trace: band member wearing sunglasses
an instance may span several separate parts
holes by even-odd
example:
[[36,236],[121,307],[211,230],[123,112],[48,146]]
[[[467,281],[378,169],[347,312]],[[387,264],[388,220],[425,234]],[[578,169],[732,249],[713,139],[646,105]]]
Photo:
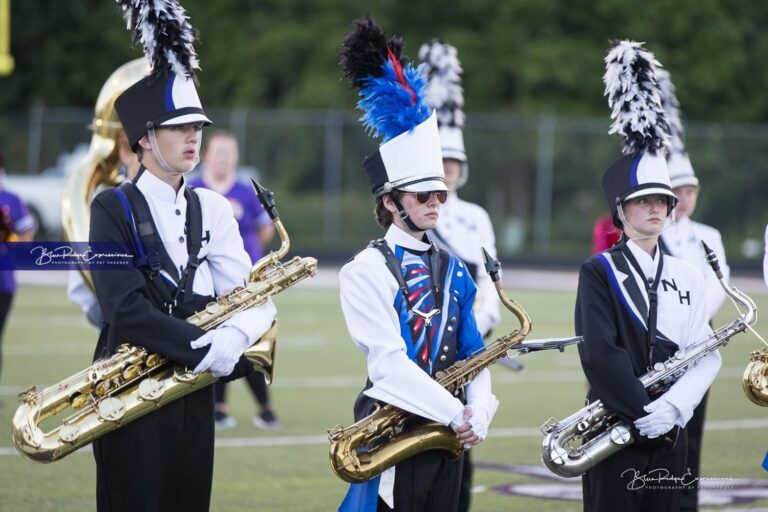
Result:
[[[400,55],[402,40],[390,39],[387,47],[381,30],[369,19],[356,21],[357,31],[345,37],[342,64],[348,77],[361,88],[359,107],[365,110],[364,123],[370,132],[381,135],[385,142],[363,163],[376,203],[375,220],[385,230],[384,237],[373,241],[340,270],[341,305],[350,336],[367,358],[368,379],[354,406],[355,422],[372,413],[376,404],[388,403],[421,417],[451,426],[467,450],[484,439],[498,403],[491,391],[490,373],[486,369],[465,387],[465,397],[453,395],[433,380],[436,373],[484,348],[472,308],[477,289],[464,262],[433,244],[426,233],[437,225],[441,207],[449,192],[445,181],[436,115],[423,101],[423,80],[412,65],[402,66]],[[451,460],[446,451],[434,450],[416,454],[367,482],[352,485],[339,510],[348,511],[391,510],[406,511],[456,510],[463,457]],[[353,55],[356,48],[380,47],[382,58],[360,70],[354,67],[372,55]],[[392,100],[381,106],[376,101],[391,94],[401,94],[407,92],[401,111],[391,112]],[[379,75],[399,79],[378,81]]]

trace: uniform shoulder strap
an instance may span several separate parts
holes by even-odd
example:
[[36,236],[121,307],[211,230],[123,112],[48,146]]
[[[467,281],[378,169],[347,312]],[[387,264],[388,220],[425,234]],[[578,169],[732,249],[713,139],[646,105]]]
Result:
[[194,277],[197,269],[202,261],[198,256],[202,246],[202,211],[199,197],[192,187],[186,187],[184,193],[187,203],[187,215],[186,219],[187,235],[187,243],[188,261],[186,266],[181,275],[177,291],[177,300],[180,294],[183,294],[182,302],[187,302],[192,301]]
[[370,242],[368,246],[376,249],[384,256],[386,264],[388,268],[397,281],[403,295],[407,304],[408,292],[408,288],[403,276],[400,263],[388,245],[385,239],[380,238]]

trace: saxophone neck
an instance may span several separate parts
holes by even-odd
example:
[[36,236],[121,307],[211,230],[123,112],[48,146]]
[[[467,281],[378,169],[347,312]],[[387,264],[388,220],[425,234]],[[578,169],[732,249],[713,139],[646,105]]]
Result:
[[523,338],[529,334],[532,327],[530,317],[522,306],[508,297],[503,290],[500,276],[501,266],[499,261],[491,256],[484,248],[481,247],[486,271],[490,275],[502,304],[515,315],[520,323],[520,332]]
[[281,241],[281,244],[277,251],[271,252],[260,259],[254,264],[250,272],[249,281],[253,282],[260,280],[267,267],[271,265],[276,265],[281,259],[287,255],[290,247],[290,240],[287,232],[281,221],[275,205],[274,196],[273,192],[269,189],[265,188],[253,179],[251,179],[256,194],[262,206],[269,216],[275,227],[278,235]]
[[727,295],[734,301],[741,305],[743,309],[742,316],[742,320],[746,325],[753,326],[757,319],[756,310],[756,306],[753,300],[746,294],[731,286],[726,281],[719,265],[719,261],[717,256],[712,249],[710,249],[704,241],[701,242],[705,252],[707,261],[719,280],[721,286]]

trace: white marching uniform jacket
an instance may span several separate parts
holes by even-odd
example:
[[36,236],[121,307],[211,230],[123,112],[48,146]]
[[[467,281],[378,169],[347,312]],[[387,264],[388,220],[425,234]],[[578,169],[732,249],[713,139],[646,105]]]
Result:
[[474,311],[478,329],[484,336],[501,321],[499,301],[493,282],[485,270],[481,248],[485,248],[493,258],[497,257],[495,237],[489,214],[480,206],[460,199],[456,192],[450,192],[445,204],[441,206],[438,225],[432,232],[435,236],[432,237],[438,245],[455,255],[469,265],[478,290]]
[[[143,290],[146,286],[144,274],[138,268],[93,272],[97,295],[106,321],[124,338],[193,368],[206,351],[190,349],[189,342],[198,329],[158,308],[150,302]],[[200,200],[203,242],[199,253],[200,263],[194,276],[193,291],[195,295],[214,297],[224,295],[236,287],[244,285],[249,276],[251,261],[245,250],[230,204],[226,198],[210,190],[194,189]],[[188,262],[186,233],[187,201],[184,195],[184,181],[178,191],[149,172],[144,170],[136,181],[136,186],[146,200],[159,236],[171,261],[181,273]],[[129,223],[117,200],[114,191],[108,190],[97,196],[92,205],[90,236],[93,241],[123,243],[132,237],[123,233],[121,228]],[[234,327],[246,335],[250,343],[255,342],[269,329],[277,312],[270,299],[264,305],[237,313],[220,325]],[[174,278],[162,269],[159,274],[167,281],[176,284]]]
[[[575,314],[576,334],[584,336],[584,342],[578,347],[582,365],[590,385],[589,401],[602,400],[606,407],[630,424],[647,414],[642,407],[655,399],[663,399],[674,406],[678,414],[676,424],[683,428],[691,418],[695,409],[714,380],[721,365],[720,352],[711,352],[660,396],[650,396],[638,379],[654,363],[663,361],[679,350],[684,350],[703,340],[712,332],[706,319],[707,291],[702,274],[687,262],[664,254],[657,248],[653,258],[630,240],[592,257],[581,266]],[[657,290],[658,297],[656,343],[653,353],[653,361],[649,362],[648,323],[649,301],[645,281],[654,279],[660,264],[662,269]],[[639,274],[626,255],[627,250],[633,255],[643,275]]]
[[695,267],[704,275],[705,281],[706,309],[705,307],[707,321],[711,321],[725,300],[726,294],[715,274],[706,261],[706,257],[701,241],[705,242],[714,252],[718,259],[726,284],[729,280],[730,270],[728,266],[720,232],[716,229],[707,225],[690,220],[687,216],[679,219],[662,233],[661,240],[664,249],[673,256],[689,263]]

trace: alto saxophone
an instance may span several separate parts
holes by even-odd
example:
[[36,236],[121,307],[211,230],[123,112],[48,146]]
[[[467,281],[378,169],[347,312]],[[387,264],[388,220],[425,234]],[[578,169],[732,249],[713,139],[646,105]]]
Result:
[[[346,428],[337,426],[328,431],[330,443],[329,459],[333,471],[342,480],[353,484],[367,481],[400,462],[418,453],[433,449],[445,449],[458,458],[462,451],[462,446],[452,429],[436,422],[432,422],[409,428],[404,425],[416,415],[388,404],[379,408],[369,416]],[[486,267],[492,278],[501,301],[520,321],[520,329],[497,339],[480,352],[467,359],[458,361],[445,370],[437,372],[435,380],[450,392],[455,393],[484,369],[506,355],[509,350],[521,343],[531,330],[531,319],[520,305],[506,297],[500,283],[499,273],[500,265],[483,250]]]
[[[540,427],[545,436],[542,443],[542,461],[549,470],[558,475],[569,478],[579,476],[610,456],[632,444],[635,440],[630,427],[609,410],[598,399],[561,421],[551,418]],[[644,387],[653,394],[668,388],[704,357],[727,344],[732,336],[744,331],[755,323],[757,318],[755,303],[750,297],[725,283],[717,257],[710,248],[703,244],[708,262],[717,276],[726,294],[744,308],[741,317],[721,327],[687,350],[678,352],[665,361],[656,363],[653,368],[638,378]]]
[[[33,387],[19,395],[20,404],[13,419],[12,436],[17,450],[29,460],[44,463],[53,462],[104,435],[179,398],[213,383],[218,379],[208,372],[197,374],[160,355],[151,353],[139,346],[122,344],[114,355],[94,362],[91,366],[56,384],[39,391]],[[290,241],[276,210],[271,192],[253,181],[257,194],[274,223],[282,242],[278,251],[263,257],[252,267],[247,284],[210,303],[201,311],[189,317],[187,321],[206,330],[214,328],[238,312],[262,304],[270,297],[315,274],[317,263],[316,258],[296,256],[286,263],[279,262],[288,252]],[[272,377],[277,328],[275,323],[268,332],[246,350],[244,354],[255,370],[264,373],[268,384]],[[57,425],[46,432],[41,427],[41,422],[53,416]]]

